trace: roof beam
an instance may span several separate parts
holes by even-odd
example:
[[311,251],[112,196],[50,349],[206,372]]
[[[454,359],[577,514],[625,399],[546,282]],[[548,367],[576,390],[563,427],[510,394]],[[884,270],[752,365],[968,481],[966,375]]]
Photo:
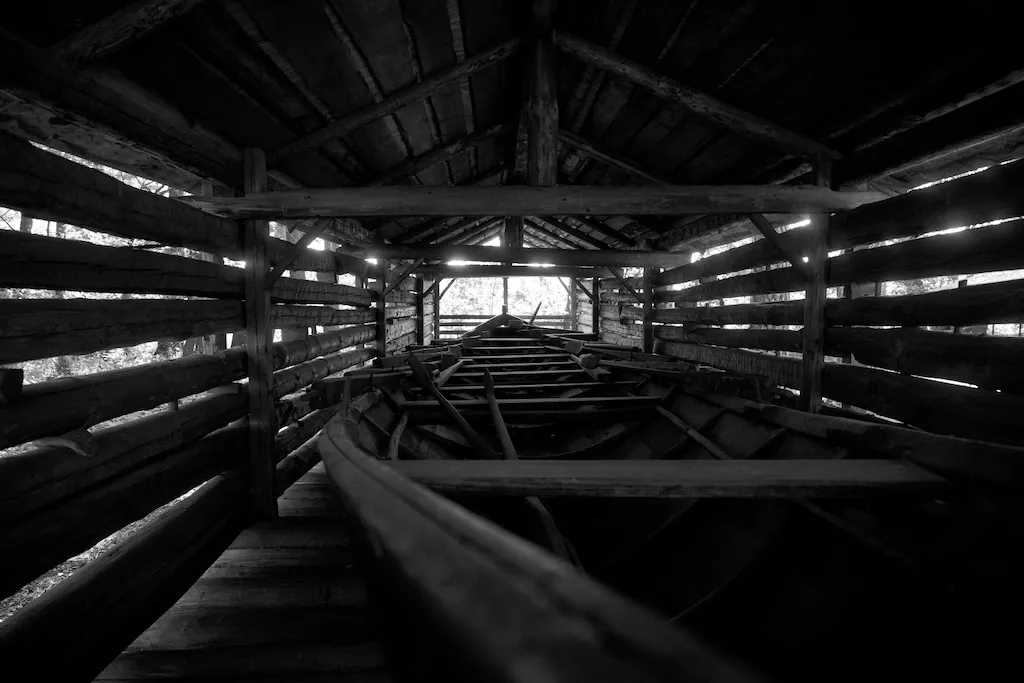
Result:
[[184,14],[199,4],[204,0],[139,0],[82,29],[60,43],[56,49],[61,60],[77,66],[100,59],[138,40],[151,31]]
[[556,76],[556,54],[552,21],[556,0],[532,0],[532,35],[529,41],[526,57],[527,94],[526,115],[528,133],[527,148],[527,183],[532,186],[555,186],[558,181],[558,155],[557,142],[559,111]]
[[462,233],[450,235],[436,242],[436,244],[458,244],[474,238],[484,233],[490,232],[497,226],[501,225],[502,218],[494,218],[489,221],[466,230]]
[[187,197],[180,200],[215,214],[240,219],[391,215],[395,216],[584,215],[615,215],[620,214],[675,215],[694,213],[770,212],[807,213],[846,210],[887,198],[880,192],[835,191],[825,187],[757,186],[734,185],[729,186],[589,186],[529,187],[505,186],[469,187],[429,187],[415,186],[320,188],[257,193],[241,197]]
[[571,249],[591,248],[590,244],[581,245],[572,241],[564,235],[558,233],[544,225],[538,222],[528,220],[527,225],[536,233],[550,238],[542,241],[550,243],[557,248],[560,243]]
[[[637,247],[638,245],[636,241],[622,234],[620,231],[616,230],[596,219],[592,220],[582,216],[566,216],[564,221],[571,225],[577,223],[586,228],[592,231],[603,235],[616,242],[618,242],[630,247]],[[560,216],[559,221],[563,222]]]
[[427,246],[409,245],[380,245],[362,250],[359,255],[367,258],[410,259],[421,257],[431,260],[457,260],[527,264],[534,263],[560,265],[625,266],[643,266],[674,267],[690,261],[689,253],[673,252],[559,249],[492,247]]
[[502,132],[506,126],[502,124],[497,124],[486,129],[467,135],[417,156],[409,158],[405,161],[377,174],[368,181],[366,185],[388,185],[413,176],[434,166],[449,160],[457,154],[475,147],[485,140]]
[[605,276],[601,269],[569,266],[535,267],[527,266],[483,265],[471,265],[457,266],[444,264],[435,266],[422,267],[418,272],[425,277],[447,278],[451,277],[468,278],[495,277],[521,277],[526,276],[551,277],[589,278]]
[[562,248],[577,249],[577,245],[563,238],[559,238],[553,233],[544,231],[538,226],[529,222],[524,229],[524,239],[528,238],[533,242],[532,246],[543,248],[553,248],[558,249]]
[[[423,232],[415,232],[411,237],[419,238],[411,241],[415,243],[426,243],[441,239],[457,232],[471,227],[490,217],[470,217],[461,219],[450,225],[442,224],[431,226],[436,230],[428,235],[424,235]],[[410,241],[409,239],[391,239],[391,243],[406,243]]]
[[507,58],[517,50],[521,41],[517,38],[505,42],[458,64],[454,67],[421,82],[398,91],[379,102],[361,108],[335,121],[276,150],[270,157],[269,161],[274,164],[313,149],[369,123],[395,112],[403,107],[430,96],[450,83],[478,72],[483,69]]
[[611,247],[605,242],[591,235],[566,224],[559,220],[549,216],[537,216],[532,218],[535,224],[539,221],[545,222],[573,237],[597,249],[607,249]]
[[670,184],[668,178],[656,172],[646,169],[638,162],[612,152],[587,139],[569,130],[561,129],[558,135],[559,140],[565,144],[608,166],[621,170],[637,178],[652,184]]
[[835,157],[839,154],[822,144],[767,120],[740,109],[656,72],[632,60],[627,59],[603,47],[567,33],[559,33],[556,39],[559,48],[584,62],[611,72],[669,101],[738,133],[768,142],[791,153],[806,156],[826,155]]
[[474,246],[490,240],[497,236],[502,232],[503,228],[500,224],[494,224],[487,229],[476,233],[472,235],[467,235],[457,238],[454,243]]

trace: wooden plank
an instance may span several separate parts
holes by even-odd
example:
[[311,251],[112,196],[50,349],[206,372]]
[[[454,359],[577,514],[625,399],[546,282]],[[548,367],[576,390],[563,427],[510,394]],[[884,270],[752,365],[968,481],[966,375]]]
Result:
[[[21,679],[43,675],[49,680],[91,680],[146,627],[175,602],[239,532],[245,521],[245,478],[236,474],[218,477],[176,505],[167,508],[145,526],[0,624],[0,653],[10,674]],[[64,654],[40,659],[36,645],[44,640]]]
[[[249,219],[244,225],[246,244],[245,310],[246,314],[246,348],[249,406],[250,498],[254,514],[259,518],[274,518],[277,514],[276,497],[274,493],[274,448],[273,437],[277,430],[274,420],[274,410],[271,396],[273,383],[273,362],[270,352],[273,330],[270,324],[270,294],[267,280],[269,265],[266,253],[265,239],[269,236],[269,222]],[[262,149],[246,148],[244,155],[244,192],[260,192],[266,189],[266,159]]]
[[[411,483],[380,462],[376,462],[347,439],[345,422],[333,422],[321,439],[321,450],[329,473],[352,512],[361,519],[372,542],[388,565],[404,567],[398,588],[415,588],[417,594],[427,595],[431,610],[419,613],[433,631],[451,638],[458,645],[447,652],[459,653],[443,662],[444,670],[458,679],[476,676],[528,666],[532,676],[552,680],[582,677],[593,680],[680,680],[699,675],[737,682],[750,679],[680,631],[664,628],[658,618],[612,594],[539,549],[458,506]],[[501,613],[509,618],[494,621],[493,615]]]
[[471,461],[400,461],[387,464],[397,472],[444,495],[539,496],[654,498],[752,498],[930,496],[947,489],[947,481],[914,465],[892,460],[702,460],[603,461]]
[[527,42],[525,54],[526,91],[527,95],[524,107],[527,126],[527,183],[532,186],[553,186],[558,184],[558,131],[559,111],[555,47],[552,21],[556,4],[555,0],[532,0],[531,36]]
[[101,59],[137,41],[150,32],[186,13],[204,0],[138,0],[116,11],[93,24],[89,25],[61,41],[56,47],[57,53],[62,60],[78,66]]
[[[485,51],[457,64],[452,68],[432,76],[392,94],[377,103],[363,107],[303,137],[278,149],[270,155],[270,165],[276,165],[296,155],[310,151],[376,120],[392,114],[405,106],[425,99],[451,82],[474,74],[511,56],[520,47],[520,39],[513,39]],[[458,215],[457,211],[448,215]]]
[[838,191],[815,187],[740,185],[718,186],[695,186],[565,186],[542,188],[521,186],[451,187],[402,186],[284,190],[240,197],[184,197],[180,201],[213,214],[230,218],[263,218],[282,219],[308,217],[361,216],[445,216],[610,215],[627,214],[650,215],[676,215],[690,213],[751,212],[796,213],[846,210],[885,198],[881,193],[865,191]]
[[611,51],[568,33],[560,32],[556,41],[559,48],[586,63],[608,71],[692,112],[737,133],[767,142],[794,154],[838,156],[837,152],[800,134],[721,101],[705,93],[662,75],[634,61],[620,56]]

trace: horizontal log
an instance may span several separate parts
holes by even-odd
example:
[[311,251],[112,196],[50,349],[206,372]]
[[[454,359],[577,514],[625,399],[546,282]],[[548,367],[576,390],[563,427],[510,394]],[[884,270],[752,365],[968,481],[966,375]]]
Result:
[[[912,326],[966,326],[997,323],[1013,323],[1024,320],[1024,281],[1009,281],[977,285],[921,294],[847,299],[830,299],[826,304],[826,318],[830,325]],[[715,325],[739,324],[778,325],[803,325],[803,302],[747,304],[727,306],[703,306],[654,310],[654,321],[664,323],[697,323]]]
[[[654,406],[661,402],[662,397],[654,396],[602,396],[604,397],[540,398],[502,398],[497,400],[502,410],[513,414],[518,410],[548,410],[553,412],[560,410],[575,410],[583,406],[610,407],[620,406],[631,407]],[[457,408],[469,410],[488,410],[488,399],[450,399],[450,403]],[[439,410],[441,405],[435,400],[407,400],[400,403],[400,407],[410,410]]]
[[885,195],[875,192],[840,192],[818,187],[774,186],[569,186],[541,187],[511,186],[471,186],[429,187],[409,186],[309,189],[256,193],[241,197],[191,196],[179,200],[189,205],[224,218],[245,219],[275,219],[347,216],[453,216],[615,215],[622,214],[653,215],[677,215],[691,213],[747,212],[800,213],[847,210],[884,199]]
[[711,328],[699,328],[688,331],[679,327],[661,325],[654,327],[655,338],[660,340],[686,342],[696,344],[706,344],[731,348],[752,348],[764,350],[798,352],[802,352],[802,332],[789,330],[755,329],[746,329],[742,330]]
[[233,332],[244,328],[242,303],[235,301],[33,299],[15,300],[1,299],[0,304],[0,318],[6,321],[0,329],[0,364],[11,363],[63,355],[80,354],[160,340],[177,340],[220,333]]
[[387,341],[386,346],[386,352],[390,354],[399,353],[409,346],[416,343],[416,333],[414,331]]
[[[1024,231],[1020,220],[1008,223],[919,239],[888,246],[851,252],[828,259],[828,285],[835,286],[859,282],[871,282],[931,277],[950,274],[965,274],[1008,270],[1024,267]],[[750,273],[676,291],[660,292],[655,296],[658,302],[692,302],[742,296],[803,290],[806,282],[792,266],[764,272]]]
[[120,424],[98,429],[75,444],[86,456],[61,443],[49,444],[26,452],[10,454],[0,459],[0,526],[11,524],[20,518],[121,474],[171,450],[185,446],[245,415],[247,410],[244,397],[232,392],[185,403],[176,411],[164,411]]
[[378,297],[378,293],[372,290],[346,285],[300,279],[288,277],[281,277],[276,280],[270,290],[272,300],[276,302],[305,303],[327,303],[340,304],[364,307],[370,306]]
[[[275,438],[275,445],[276,461],[280,463],[308,440],[315,435],[336,415],[341,412],[342,407],[340,403],[336,403],[317,410],[281,430]],[[326,382],[331,383],[332,379]]]
[[322,306],[297,306],[279,305],[270,307],[271,323],[274,328],[350,325],[371,322],[375,319],[374,311],[366,308],[348,309],[338,309]]
[[596,273],[600,274],[603,270],[582,267],[534,266],[462,266],[443,265],[439,266],[425,266],[416,271],[426,277],[466,278],[507,277],[555,277],[592,278]]
[[[44,382],[28,386],[17,405],[0,411],[0,448],[54,434],[61,434],[88,427],[133,411],[142,410],[239,380],[246,375],[246,358],[244,346],[209,356],[197,356],[84,376]],[[300,340],[273,344],[272,351],[275,369],[284,368],[373,339],[373,325],[346,328]]]
[[[834,250],[924,234],[953,227],[970,225],[1024,215],[1024,199],[1017,190],[1024,181],[1024,164],[1009,164],[865,206],[838,215],[829,234],[830,249]],[[759,240],[658,274],[655,281],[658,286],[697,280],[703,277],[733,272],[784,261],[775,247],[765,240]],[[786,248],[798,253],[804,252],[814,235],[811,229],[796,229],[781,234],[779,240]]]
[[622,322],[628,321],[633,322],[638,322],[643,320],[644,316],[644,312],[642,308],[638,306],[634,306],[610,304],[601,304],[600,309],[601,317]]
[[242,298],[244,270],[199,260],[137,249],[100,246],[81,241],[53,238],[10,231],[0,231],[0,286],[80,291],[123,292],[226,298]]
[[[860,366],[826,363],[823,373],[823,395],[834,400],[847,403],[937,433],[1011,444],[1024,444],[1024,435],[1019,431],[1019,416],[1024,409],[1024,398],[1008,394],[961,386]],[[682,343],[659,341],[656,347],[657,352],[727,370],[765,377],[781,385],[796,388],[800,387],[800,359],[775,356],[754,352]]]
[[439,246],[383,245],[365,251],[364,256],[382,258],[421,258],[444,261],[457,260],[503,263],[510,262],[520,264],[550,264],[558,266],[646,266],[669,267],[690,259],[687,254],[676,252],[661,252],[618,250],[582,250],[471,246]]
[[[655,673],[666,680],[712,679],[744,682],[751,679],[681,630],[663,627],[663,620],[633,605],[520,538],[407,480],[385,464],[366,455],[347,437],[353,423],[336,420],[325,429],[319,443],[322,459],[347,508],[361,521],[377,554],[387,565],[403,567],[398,588],[424,596],[431,607],[417,615],[432,632],[451,639],[453,658],[443,662],[443,670],[456,679],[479,677],[479,672],[529,669],[531,678],[546,680],[603,679],[640,680]],[[479,654],[468,671],[467,651]],[[606,645],[610,642],[618,643],[614,653]]]
[[397,472],[444,495],[647,498],[720,498],[865,497],[933,495],[947,488],[947,481],[916,466],[889,460],[762,460],[758,461],[697,459],[670,461],[577,461],[500,461],[464,460],[403,461],[388,463]]
[[389,341],[416,331],[416,321],[412,318],[398,318],[388,317],[386,327],[386,341]]
[[[0,653],[8,673],[19,680],[41,675],[48,680],[90,680],[180,597],[244,527],[247,510],[245,477],[234,474],[217,477],[181,502],[166,509],[139,530],[0,624]],[[47,642],[62,656],[38,657],[38,643]]]
[[24,518],[18,523],[4,526],[0,534],[0,543],[17,561],[4,563],[0,570],[0,595],[9,595],[37,576],[68,558],[86,550],[109,535],[225,470],[244,465],[247,457],[245,424],[240,423],[220,430],[191,444],[149,461],[142,466]]
[[373,359],[376,355],[376,350],[372,348],[364,348],[324,356],[310,361],[304,362],[274,373],[274,384],[272,394],[273,398],[279,398],[313,384],[313,382],[352,367],[363,364]]

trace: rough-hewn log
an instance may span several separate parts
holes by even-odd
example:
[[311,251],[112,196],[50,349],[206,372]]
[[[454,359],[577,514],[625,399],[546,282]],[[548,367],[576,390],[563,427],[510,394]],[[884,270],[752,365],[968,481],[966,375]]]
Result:
[[148,461],[142,466],[25,517],[13,524],[5,524],[0,536],[0,544],[18,560],[0,566],[0,595],[8,595],[35,577],[64,560],[89,548],[109,535],[223,471],[244,465],[247,460],[244,425],[239,424],[218,431],[194,443]]
[[344,325],[353,325],[373,321],[373,312],[366,308],[352,309],[338,309],[322,306],[295,306],[279,305],[271,308],[271,320],[275,327],[326,327]]
[[320,282],[287,277],[281,277],[270,289],[271,300],[276,301],[302,303],[321,303],[342,304],[363,307],[371,306],[377,298],[376,292],[347,285],[336,284],[329,282]]
[[914,465],[890,460],[698,460],[509,461],[458,460],[398,461],[387,464],[403,475],[444,495],[673,498],[808,497],[870,497],[918,495],[929,496],[946,489],[949,482]]
[[445,145],[408,159],[403,162],[377,174],[367,181],[366,185],[387,185],[415,175],[445,161],[467,150],[475,147],[482,142],[503,132],[505,128],[504,124],[497,124],[490,127],[457,139]]
[[[279,398],[311,385],[317,380],[367,362],[376,356],[376,351],[371,348],[362,348],[344,352],[327,355],[275,372],[273,392],[274,398]],[[366,326],[366,334],[362,337],[355,337],[361,341],[372,341],[372,327]]]
[[[802,382],[798,402],[801,409],[814,413],[821,410],[822,373],[825,361],[825,308],[827,297],[827,287],[831,269],[828,257],[828,241],[832,227],[831,213],[812,214],[810,231],[811,239],[807,254],[807,268],[802,268],[794,264],[788,268],[806,281],[804,291],[804,317],[802,333]],[[831,160],[820,156],[814,162],[815,185],[822,187],[830,187],[832,182]],[[752,216],[755,224],[773,234],[772,227],[760,218]],[[779,242],[773,238],[769,240],[779,247]]]
[[[1019,220],[1008,223],[919,239],[884,247],[854,251],[828,259],[828,282],[829,286],[844,285],[853,282],[871,282],[930,277],[949,274],[964,274],[1014,269],[1024,266],[1024,234]],[[748,295],[795,291],[803,288],[803,279],[792,267],[733,277],[677,291],[662,292],[657,296],[660,302],[690,302]]]
[[89,25],[62,41],[55,47],[61,60],[77,65],[98,60],[138,40],[151,31],[184,14],[204,0],[137,0],[137,1],[106,16],[96,23]]
[[[657,677],[682,680],[701,676],[741,682],[749,679],[679,631],[667,631],[657,618],[604,590],[565,564],[491,523],[414,484],[363,453],[345,436],[346,423],[331,422],[320,439],[320,453],[348,508],[361,519],[382,561],[405,568],[399,575],[416,594],[429,596],[429,627],[455,639],[457,653],[478,653],[472,666],[476,674],[529,668],[533,676],[553,680],[575,677],[592,679]],[[444,662],[444,670],[458,678],[472,677],[465,655],[457,655]],[[526,632],[533,635],[528,644],[520,635]],[[505,614],[508,619],[494,620],[492,614]]]
[[439,246],[385,245],[366,251],[367,256],[401,259],[424,257],[429,260],[463,260],[484,262],[524,264],[545,264],[575,266],[672,266],[689,259],[689,255],[676,252],[661,252],[614,250],[587,250],[491,247],[483,246]]
[[0,329],[0,364],[12,363],[61,355],[80,354],[160,340],[180,340],[192,337],[236,331],[244,327],[242,304],[237,301],[32,299],[16,300],[0,299],[0,318],[6,322]]
[[451,187],[401,186],[286,190],[242,197],[185,197],[180,201],[220,216],[235,218],[270,218],[275,219],[346,216],[443,216],[611,215],[626,214],[649,215],[675,215],[692,213],[741,212],[772,212],[797,213],[845,210],[886,198],[878,192],[841,192],[814,187],[732,185],[728,186],[567,186],[543,188],[519,186]]
[[[106,174],[40,149],[7,134],[0,134],[0,204],[25,211],[34,217],[66,223],[124,237],[149,240],[162,244],[192,248],[240,260],[245,257],[238,224],[195,209],[179,201],[128,186]],[[334,264],[330,254],[311,252],[297,256],[291,265],[297,269],[314,270],[333,270]],[[282,240],[267,239],[269,258],[274,261],[291,251],[294,246]]]
[[616,168],[647,182],[654,184],[670,184],[669,180],[659,173],[646,169],[638,162],[607,150],[595,143],[584,138],[578,134],[566,129],[561,129],[558,134],[559,140],[612,168]]
[[520,39],[513,39],[463,61],[450,69],[390,95],[379,102],[362,108],[328,124],[324,127],[278,149],[270,155],[270,165],[275,165],[288,158],[313,149],[367,124],[394,113],[403,107],[428,97],[451,82],[478,72],[511,56],[520,45]]
[[[163,403],[211,389],[244,377],[246,373],[245,348],[235,348],[210,356],[200,356],[30,385],[17,405],[0,412],[0,448],[54,434],[61,434],[87,427],[130,412],[154,407]],[[369,326],[358,326],[299,340],[274,344],[272,350],[274,368],[281,369],[368,340]]]
[[446,278],[450,277],[471,278],[494,277],[592,277],[597,270],[592,268],[565,266],[536,267],[526,266],[474,266],[470,265],[462,266],[439,265],[422,267],[417,271],[427,277],[439,277]]
[[552,21],[556,4],[555,0],[532,0],[531,35],[525,46],[526,102],[524,108],[527,127],[527,183],[532,186],[555,186],[558,182],[558,132],[559,110],[557,80],[556,54]]
[[[1018,189],[1024,181],[1024,164],[1012,163],[859,208],[834,217],[835,226],[829,237],[829,247],[833,250],[923,234],[935,231],[1024,215],[1024,199]],[[655,284],[666,285],[694,280],[711,275],[733,272],[781,261],[771,244],[764,241],[757,241],[662,273]],[[807,230],[797,229],[779,235],[779,243],[792,252],[803,255],[811,235]]]
[[228,186],[236,182],[241,172],[241,149],[129,82],[104,73],[76,71],[59,62],[55,56],[4,30],[0,35],[0,78],[8,97],[17,101],[17,111],[13,112],[22,125],[14,129],[20,133],[27,128],[30,135],[42,142],[100,160],[109,165],[148,177],[158,174],[167,182],[193,183],[198,186],[198,178],[216,178]]
[[[48,680],[88,680],[95,676],[156,618],[169,608],[194,582],[245,525],[245,478],[239,474],[219,476],[178,504],[167,509],[129,537],[0,624],[0,654],[10,675],[22,680],[40,675]],[[63,654],[40,659],[37,644],[46,641]]]
[[[1012,444],[1024,444],[1024,438],[1019,429],[1019,416],[1024,409],[1024,398],[1008,394],[961,386],[860,366],[826,363],[823,374],[823,396],[863,408],[933,432]],[[743,373],[764,376],[777,383],[797,389],[800,385],[800,362],[798,358],[782,357],[739,350],[672,342],[658,342],[656,351],[711,366]]]
[[[914,326],[965,326],[996,323],[1014,323],[1024,319],[1024,281],[1007,281],[914,295],[857,298],[851,300],[833,299],[826,302],[826,319],[830,325]],[[727,306],[693,307],[655,310],[654,321],[668,324],[695,323],[714,325],[741,324],[774,325],[802,325],[802,303],[747,304]]]
[[620,56],[609,50],[567,33],[558,33],[557,42],[559,48],[586,63],[611,72],[669,101],[738,133],[759,139],[795,154],[838,156],[835,152],[821,144],[779,125],[725,103],[709,95],[657,73],[638,63]]

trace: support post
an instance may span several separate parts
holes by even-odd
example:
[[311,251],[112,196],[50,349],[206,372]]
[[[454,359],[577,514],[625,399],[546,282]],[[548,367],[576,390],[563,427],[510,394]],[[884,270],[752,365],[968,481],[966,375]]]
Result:
[[575,279],[570,278],[569,285],[569,302],[570,328],[573,332],[578,330],[578,300],[577,285]]
[[508,277],[502,277],[503,289],[503,296],[502,313],[504,314],[508,313],[508,305],[509,301],[508,290]]
[[[827,294],[828,243],[831,213],[812,214],[813,238],[808,250],[808,267],[810,275],[805,293],[801,392],[798,406],[803,410],[814,413],[820,411],[822,378],[824,363],[825,309]],[[816,184],[827,188],[831,186],[831,160],[820,155],[815,161],[814,170]]]
[[436,340],[440,339],[441,300],[440,277],[436,284],[437,286],[433,287],[434,314],[433,329],[433,339]]
[[387,331],[386,318],[386,283],[388,266],[387,259],[380,259],[377,271],[377,290],[379,293],[379,297],[376,308],[375,329],[375,344],[379,356],[383,358],[386,354],[386,335]]
[[592,291],[593,295],[592,308],[592,334],[600,336],[600,279],[595,277],[593,280]]
[[533,36],[526,46],[527,90],[527,101],[526,105],[528,138],[528,156],[527,183],[532,186],[553,186],[557,184],[558,162],[558,150],[557,146],[559,113],[556,78],[556,54],[552,19],[556,0],[533,0],[532,15]]
[[[269,519],[277,517],[277,501],[274,492],[274,438],[275,434],[274,413],[271,393],[273,366],[270,350],[272,330],[270,323],[270,294],[266,287],[269,263],[266,247],[270,224],[264,220],[248,220],[243,223],[246,262],[245,285],[246,347],[248,374],[248,391],[250,459],[251,480],[250,497],[255,517]],[[262,149],[246,148],[243,155],[244,166],[243,189],[247,194],[266,191],[266,158]]]
[[643,347],[644,353],[653,353],[654,345],[653,318],[654,304],[654,283],[656,272],[655,267],[646,267],[643,271]]
[[415,312],[416,328],[416,343],[420,345],[424,344],[425,333],[424,326],[424,282],[423,278],[416,278],[415,283],[416,287],[415,292],[415,296],[416,308]]

